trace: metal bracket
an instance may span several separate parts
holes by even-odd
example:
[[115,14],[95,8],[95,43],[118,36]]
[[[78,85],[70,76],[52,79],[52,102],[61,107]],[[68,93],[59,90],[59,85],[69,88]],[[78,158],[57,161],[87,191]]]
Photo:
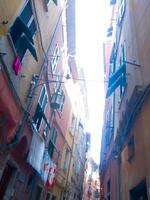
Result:
[[141,67],[141,65],[134,63],[136,62],[125,61],[125,63],[139,67]]

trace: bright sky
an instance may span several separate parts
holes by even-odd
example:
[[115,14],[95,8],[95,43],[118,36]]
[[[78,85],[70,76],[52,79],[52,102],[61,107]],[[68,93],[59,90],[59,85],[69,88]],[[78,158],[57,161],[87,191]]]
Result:
[[[90,117],[88,124],[88,129],[91,134],[91,155],[96,162],[99,163],[100,153],[101,134],[103,119],[102,121],[103,115],[104,96],[103,73],[103,48],[102,44],[105,39],[106,31],[109,25],[109,17],[110,11],[109,0],[76,0],[76,12],[77,44],[77,61],[80,67],[84,67],[85,76],[87,83],[88,97],[88,101]],[[95,80],[93,81],[87,81],[89,80]]]

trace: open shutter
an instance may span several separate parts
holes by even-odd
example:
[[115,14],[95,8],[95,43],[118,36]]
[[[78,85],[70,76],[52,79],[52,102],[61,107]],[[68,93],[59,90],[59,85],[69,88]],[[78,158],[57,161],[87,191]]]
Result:
[[18,40],[24,32],[25,36],[26,35],[32,44],[34,43],[32,37],[32,35],[29,29],[26,25],[19,16],[18,18],[17,16],[17,18],[14,23],[14,24],[11,29],[10,33],[15,46],[16,48],[16,44]]
[[39,104],[38,103],[36,109],[33,119],[36,125],[36,128],[39,129],[42,118],[42,109],[41,109]]
[[122,80],[122,76],[121,76],[108,88],[106,96],[107,99],[116,89],[120,84],[121,86]]
[[117,71],[112,74],[109,78],[109,86],[108,84],[109,87],[117,80],[119,76],[122,76],[120,75],[125,73],[125,64],[122,65],[122,66],[117,69]]
[[16,46],[17,52],[20,58],[21,59],[22,59],[24,55],[26,50],[28,49],[33,57],[34,57],[36,61],[38,61],[36,51],[34,47],[27,37],[25,36],[27,35],[22,35],[24,36],[21,36],[17,42]]

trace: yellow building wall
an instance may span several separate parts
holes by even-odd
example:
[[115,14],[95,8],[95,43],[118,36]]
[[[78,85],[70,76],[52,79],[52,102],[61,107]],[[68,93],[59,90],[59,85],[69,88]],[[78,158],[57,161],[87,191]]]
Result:
[[[37,29],[36,33],[34,36],[34,42],[38,58],[38,62],[35,61],[31,54],[27,51],[23,59],[22,63],[22,67],[21,74],[17,76],[15,74],[14,76],[14,71],[12,69],[12,65],[15,58],[15,54],[13,50],[12,46],[8,38],[7,34],[16,17],[19,15],[25,4],[25,2],[24,1],[16,0],[11,1],[7,0],[1,0],[0,3],[0,14],[1,12],[0,19],[0,43],[1,51],[6,53],[6,55],[4,59],[12,80],[20,98],[23,104],[26,104],[27,96],[28,91],[32,77],[32,75],[39,72],[45,56],[41,47],[41,42],[42,42],[43,43],[44,51],[47,52],[47,50],[53,38],[54,30],[55,32],[56,25],[63,9],[64,9],[64,4],[59,4],[56,6],[53,1],[50,2],[48,6],[48,12],[46,12],[43,2],[44,1],[35,1],[36,10],[38,19],[39,26],[41,31],[42,41],[41,41],[40,34],[38,27],[37,25]],[[8,24],[4,25],[1,23],[4,21],[8,21]],[[33,15],[35,16],[35,12],[33,8]],[[36,24],[37,24],[36,18],[34,17]],[[31,1],[33,4],[33,0]]]
[[[6,0],[0,0],[0,38],[1,36],[6,34],[14,19],[14,18],[19,12],[24,3],[24,1],[22,0],[12,0],[14,1]],[[7,22],[8,20],[8,24],[4,25],[3,26],[3,21]]]
[[[63,192],[65,188],[66,187],[66,183],[70,185],[71,187],[70,183],[71,185],[71,178],[74,172],[73,170],[74,154],[74,147],[73,149],[71,148],[75,146],[75,142],[74,140],[74,146],[73,144],[73,137],[69,131],[69,127],[65,137],[66,141],[66,142],[64,146],[61,158],[61,163],[60,167],[61,169],[59,171],[59,175],[62,177],[64,177],[62,182],[61,185],[61,191]],[[71,161],[70,159],[69,161],[68,170],[65,171],[63,168],[64,168],[64,164],[65,160],[66,150],[70,150]],[[55,185],[57,186],[55,187],[60,188],[60,183],[59,183]],[[68,188],[68,187],[66,188],[67,190]]]

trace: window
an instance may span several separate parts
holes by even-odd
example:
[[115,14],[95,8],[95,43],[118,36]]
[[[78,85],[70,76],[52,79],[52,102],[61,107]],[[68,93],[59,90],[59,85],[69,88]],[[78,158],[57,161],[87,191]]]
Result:
[[30,174],[28,178],[27,186],[26,187],[27,191],[30,191],[34,180],[34,176]]
[[61,84],[61,77],[59,72],[57,72],[56,79],[55,80],[54,91],[56,92],[59,88]]
[[106,145],[109,145],[111,142],[113,134],[114,119],[113,107],[111,107],[108,111],[106,117],[106,128],[105,126],[106,132]]
[[86,133],[86,153],[90,148],[91,141],[91,137],[90,133]]
[[81,164],[79,160],[78,160],[76,168],[76,172],[79,176],[81,172]]
[[52,200],[56,200],[56,196],[53,195],[51,199]]
[[111,180],[109,179],[107,183],[107,199],[110,200],[111,198]]
[[66,149],[66,151],[64,163],[64,170],[67,171],[69,166],[70,154],[70,153],[68,149]]
[[76,199],[76,195],[77,196],[75,192],[74,194],[74,199]]
[[39,130],[44,114],[43,114],[45,110],[48,100],[47,89],[46,91],[46,87],[45,84],[42,88],[38,102],[35,113],[33,118],[35,125],[36,129]]
[[[124,97],[123,96],[127,85],[126,80],[126,75],[127,74],[123,75],[121,84],[120,85],[120,98]],[[125,59],[126,61],[125,54],[125,44],[124,44],[122,45],[121,46],[121,53],[120,62],[120,66],[121,66],[125,65],[125,69],[126,69]]]
[[110,65],[109,74],[110,76],[113,72],[114,73],[116,66],[116,62],[117,52],[116,43],[114,43],[111,51],[110,61]]
[[73,114],[71,123],[70,132],[73,136],[74,135],[76,127],[76,120],[77,120]]
[[143,180],[137,185],[132,189],[130,191],[130,200],[148,200],[148,196],[146,195],[150,192],[147,191],[148,184],[147,184],[145,179]]
[[[50,3],[52,0],[44,0],[44,3],[45,9],[48,13],[48,7]],[[57,7],[57,5],[58,4],[57,0],[53,0],[53,1]]]
[[92,195],[92,188],[90,184],[88,187],[88,197],[91,197]]
[[107,31],[107,37],[113,36],[112,35],[113,31],[113,27],[112,26],[108,28]]
[[51,200],[51,195],[52,197],[51,193],[48,192],[46,196],[46,200]]
[[51,61],[51,66],[52,72],[55,72],[57,65],[59,57],[60,57],[59,52],[59,48],[58,44],[57,44],[54,51]]
[[40,95],[39,102],[38,100],[40,107],[41,105],[41,107],[44,112],[48,99],[47,90],[45,84],[44,84],[42,88],[42,90]]
[[3,169],[3,173],[1,177],[0,184],[0,199],[9,199],[11,198],[9,194],[10,189],[11,190],[14,190],[14,188],[12,188],[12,185],[15,180],[16,175],[17,171],[17,169],[9,163],[8,162],[5,166],[4,171]]
[[132,136],[129,141],[128,144],[128,160],[130,163],[133,159],[135,154],[135,147],[134,136]]
[[20,15],[20,17],[25,24],[27,24],[27,28],[28,27],[30,31],[32,36],[34,35],[36,31],[36,27],[35,22],[33,16],[32,9],[30,1],[28,1],[28,2],[23,10]]
[[115,72],[110,75],[109,80],[107,92],[106,97],[107,99],[119,86],[120,88],[120,97],[122,97],[125,91],[127,85],[126,80],[126,71],[125,54],[125,50],[124,45],[125,44],[121,45],[121,53],[119,66]]
[[50,128],[49,127],[46,123],[45,125],[44,132],[43,134],[45,139],[47,138]]
[[51,128],[51,136],[48,148],[48,151],[51,158],[53,157],[54,149],[57,147],[55,147],[57,136],[57,132],[55,128]]
[[42,189],[39,185],[38,187],[37,185],[36,192],[35,200],[40,200],[41,198]]
[[62,100],[60,105],[60,109],[58,109],[62,112],[63,112],[65,99],[65,95],[63,90],[61,90],[61,94]]
[[33,35],[34,35],[36,31],[36,27],[35,22],[33,16],[32,9],[30,1],[28,1],[20,15],[20,16],[17,17],[13,25],[10,30],[11,39],[14,45],[16,51],[20,59],[21,60],[22,60],[27,50],[28,49],[33,57],[34,57],[37,62],[37,57],[35,47],[34,49]]
[[121,0],[121,1],[118,14],[118,25],[121,25],[124,15],[125,11],[125,0]]

